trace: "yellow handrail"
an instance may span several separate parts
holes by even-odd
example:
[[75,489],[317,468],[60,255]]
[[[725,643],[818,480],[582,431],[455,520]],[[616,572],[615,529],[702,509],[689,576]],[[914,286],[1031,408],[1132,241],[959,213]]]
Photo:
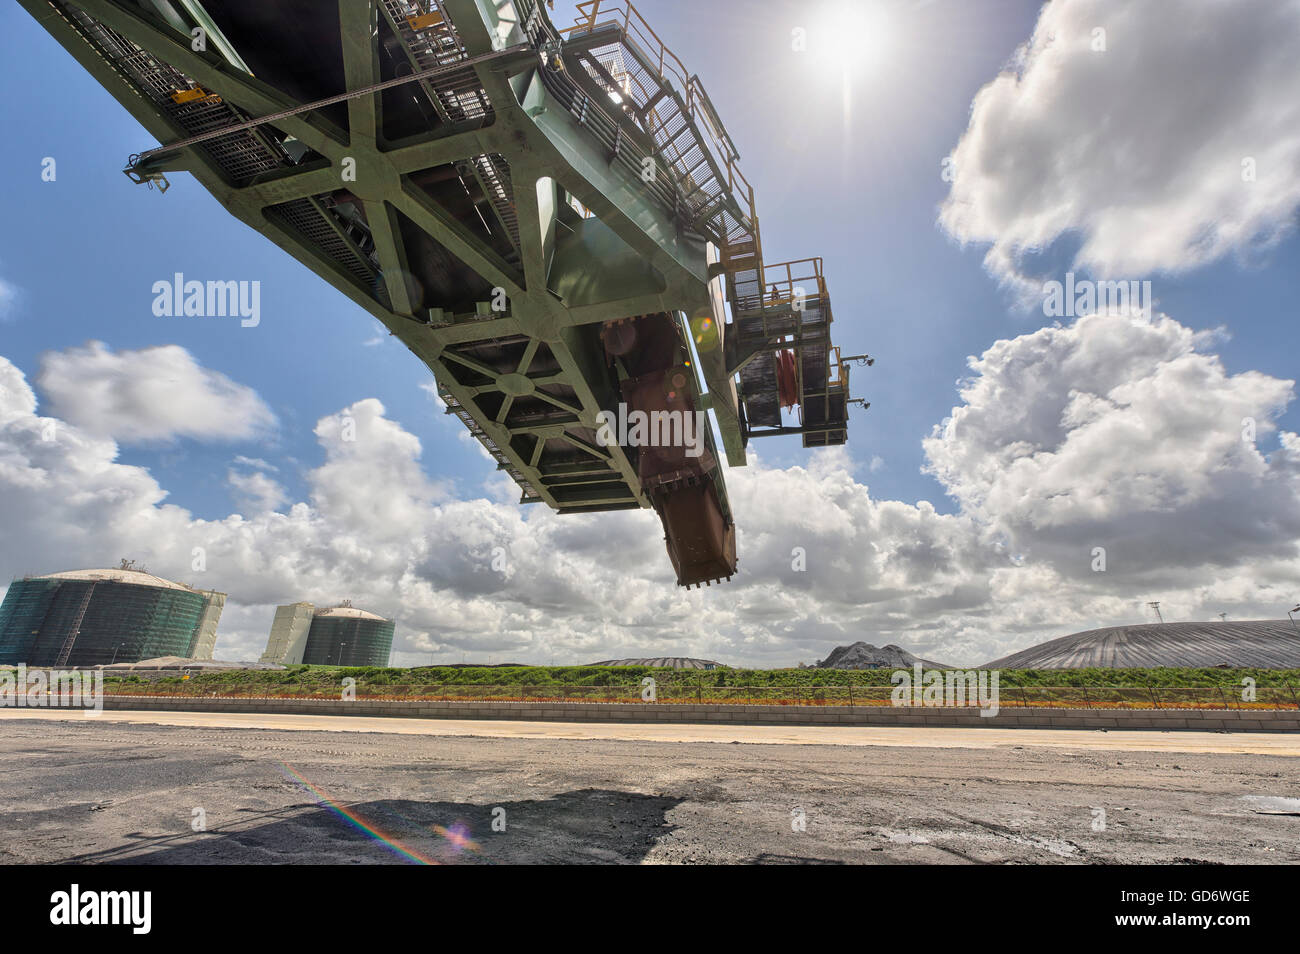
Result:
[[[758,227],[752,187],[737,165],[735,151],[728,136],[717,124],[709,98],[697,76],[691,75],[682,61],[665,45],[642,15],[629,0],[585,0],[577,5],[580,16],[573,26],[558,32],[565,34],[592,32],[597,25],[612,23],[620,26],[625,40],[630,40],[656,60],[658,77],[662,80],[675,79],[683,89],[687,112],[693,121],[707,132],[716,158],[720,159],[724,169],[728,191],[742,203],[742,211],[752,224],[753,238],[757,250],[758,242]],[[643,102],[649,99],[651,91],[643,89],[638,81],[637,86]],[[636,79],[628,75],[625,81]]]

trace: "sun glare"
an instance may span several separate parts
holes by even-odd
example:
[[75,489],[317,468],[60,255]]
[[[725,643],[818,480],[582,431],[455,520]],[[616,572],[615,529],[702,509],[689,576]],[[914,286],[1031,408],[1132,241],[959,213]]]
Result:
[[832,6],[819,20],[813,32],[814,47],[824,58],[827,66],[845,74],[857,74],[877,67],[888,58],[890,47],[890,23],[882,5],[868,0],[848,0]]

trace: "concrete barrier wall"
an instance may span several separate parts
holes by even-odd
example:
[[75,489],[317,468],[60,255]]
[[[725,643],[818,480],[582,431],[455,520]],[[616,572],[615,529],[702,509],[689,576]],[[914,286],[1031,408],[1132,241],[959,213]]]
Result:
[[805,725],[901,726],[960,726],[990,728],[1042,728],[1300,732],[1300,710],[1202,710],[1156,709],[1126,710],[1031,708],[1005,708],[994,717],[981,717],[979,708],[938,708],[875,706],[823,706],[644,704],[545,702],[405,701],[360,700],[353,702],[316,699],[177,697],[125,695],[105,695],[105,709],[304,714],[478,720],[506,720],[529,721]]

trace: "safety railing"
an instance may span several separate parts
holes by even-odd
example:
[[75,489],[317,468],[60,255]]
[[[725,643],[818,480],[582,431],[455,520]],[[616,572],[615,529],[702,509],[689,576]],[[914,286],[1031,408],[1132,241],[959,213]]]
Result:
[[737,312],[756,311],[767,308],[780,307],[786,308],[794,306],[797,301],[824,301],[827,297],[824,277],[822,271],[822,258],[814,258],[764,265],[762,283],[757,283],[752,293],[737,297],[733,305]]
[[847,391],[849,376],[849,368],[841,356],[841,349],[837,346],[830,346],[828,353],[828,369],[827,386],[828,390],[839,387]]
[[[998,708],[1274,710],[1300,708],[1300,697],[1294,687],[1258,687],[1246,693],[1239,687],[1106,687],[1020,686],[1000,684],[995,695]],[[903,692],[890,685],[768,686],[711,686],[700,683],[656,683],[653,701],[663,704],[728,704],[818,706],[882,706],[922,704],[926,707],[981,704],[975,685],[968,685],[961,695],[939,692],[932,699],[923,695],[925,686]],[[357,699],[492,702],[645,703],[647,690],[638,684],[611,686],[570,685],[391,684],[358,682],[352,689]],[[216,684],[195,679],[182,681],[145,680],[125,683],[111,678],[105,682],[106,694],[163,697],[301,699],[340,700],[342,685],[277,685],[257,682]],[[896,692],[902,693],[900,703],[894,703]]]
[[662,41],[644,18],[628,0],[585,0],[576,5],[579,15],[574,26],[558,31],[562,34],[591,33],[598,27],[611,24],[618,26],[629,41],[637,44],[650,63],[656,65],[659,76],[675,78],[684,92],[691,84],[690,73],[682,62]]
[[[574,26],[557,32],[571,38],[596,32],[600,27],[615,26],[621,34],[619,42],[635,55],[641,65],[652,71],[656,80],[665,81],[678,88],[691,122],[705,133],[710,148],[728,193],[736,203],[743,220],[730,223],[723,245],[732,245],[750,238],[757,244],[758,236],[753,190],[737,164],[738,152],[722,124],[702,83],[664,43],[629,0],[586,0],[576,6],[580,15]],[[645,115],[652,128],[647,130],[662,147],[664,137],[656,135],[659,122],[658,112],[652,105],[659,93],[659,82],[653,88],[625,63],[618,63],[610,74],[622,95],[628,96]],[[666,157],[682,173],[689,171],[671,157]]]

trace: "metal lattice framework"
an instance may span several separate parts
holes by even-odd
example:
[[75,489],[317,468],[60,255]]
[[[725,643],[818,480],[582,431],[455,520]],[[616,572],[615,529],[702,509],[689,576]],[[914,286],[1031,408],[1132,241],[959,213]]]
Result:
[[[629,3],[586,2],[577,26],[558,32],[537,0],[325,0],[310,19],[259,0],[75,0],[19,0],[36,19],[164,145],[132,158],[126,171],[134,180],[166,186],[166,173],[189,171],[235,215],[307,265],[381,321],[433,370],[442,400],[521,488],[521,500],[571,512],[654,506],[667,523],[665,503],[643,485],[635,449],[597,442],[598,415],[618,403],[626,369],[602,347],[601,328],[635,316],[666,315],[699,357],[688,387],[695,407],[712,409],[728,463],[743,466],[747,439],[765,432],[803,432],[806,445],[844,442],[848,379],[829,340],[830,306],[819,260],[765,267],[752,189],[738,168],[738,155],[701,84],[663,44]],[[794,353],[802,428],[781,427],[781,350]],[[707,472],[725,525],[732,524],[720,467]]]

